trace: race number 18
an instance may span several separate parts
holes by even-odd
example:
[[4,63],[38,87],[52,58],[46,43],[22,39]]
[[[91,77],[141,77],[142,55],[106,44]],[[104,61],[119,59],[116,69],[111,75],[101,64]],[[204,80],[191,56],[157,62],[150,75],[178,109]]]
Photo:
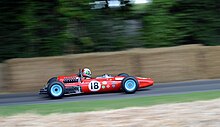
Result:
[[89,83],[89,87],[90,91],[96,91],[100,90],[101,86],[100,82],[96,81],[92,81]]

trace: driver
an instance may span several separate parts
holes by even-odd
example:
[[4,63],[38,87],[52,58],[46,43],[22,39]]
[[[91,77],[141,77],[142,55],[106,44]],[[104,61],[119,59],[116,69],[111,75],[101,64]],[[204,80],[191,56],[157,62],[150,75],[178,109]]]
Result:
[[92,73],[91,72],[89,68],[83,68],[82,71],[82,76],[86,78],[91,78]]

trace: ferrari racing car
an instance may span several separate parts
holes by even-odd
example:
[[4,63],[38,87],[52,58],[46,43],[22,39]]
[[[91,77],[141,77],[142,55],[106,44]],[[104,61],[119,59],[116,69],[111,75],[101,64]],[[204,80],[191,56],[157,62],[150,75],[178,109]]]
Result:
[[91,75],[92,74],[89,68],[85,68],[83,69],[79,69],[79,73],[68,76],[61,76],[50,78],[45,86],[41,89],[39,93],[42,94],[46,94],[50,96],[52,98],[61,98],[65,95],[74,94],[79,94],[86,93],[84,94],[94,93],[98,93],[113,92],[122,91],[127,94],[131,94],[136,92],[137,90],[138,89],[147,87],[151,86],[155,83],[154,82],[151,78],[147,78],[130,76],[128,74],[124,73],[119,74],[116,76],[112,76],[108,74],[104,74],[101,76],[97,76],[99,77],[92,78]]

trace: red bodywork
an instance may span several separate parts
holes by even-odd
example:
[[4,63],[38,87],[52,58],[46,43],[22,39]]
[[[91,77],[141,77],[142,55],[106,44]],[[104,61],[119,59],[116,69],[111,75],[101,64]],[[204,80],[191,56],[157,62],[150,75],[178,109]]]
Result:
[[[81,88],[82,93],[92,93],[96,92],[97,93],[112,92],[116,92],[121,90],[121,84],[122,80],[126,77],[121,76],[105,77],[100,77],[85,79],[81,79],[81,82],[75,82],[65,83],[64,80],[66,79],[77,78],[77,75],[73,75],[69,76],[59,76],[57,77],[58,81],[62,82],[64,85],[66,89],[75,86],[80,86]],[[134,77],[137,79],[139,86],[138,88],[144,88],[150,86],[152,86],[154,83],[154,81],[150,78]]]

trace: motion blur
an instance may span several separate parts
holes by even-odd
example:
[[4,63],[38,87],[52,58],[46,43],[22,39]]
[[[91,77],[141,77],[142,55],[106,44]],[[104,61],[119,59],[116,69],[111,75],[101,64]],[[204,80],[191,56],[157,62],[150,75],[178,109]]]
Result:
[[[218,66],[218,48],[211,48],[195,47],[187,49],[170,49],[164,50],[158,49],[159,53],[155,50],[148,48],[166,47],[190,44],[199,44],[207,46],[214,45],[220,45],[220,17],[219,13],[220,3],[215,0],[180,0],[176,1],[172,0],[76,0],[52,0],[48,1],[42,0],[21,0],[17,1],[11,0],[0,0],[0,37],[1,41],[0,45],[1,77],[3,83],[0,85],[7,89],[7,84],[14,85],[13,91],[17,91],[18,86],[23,86],[21,91],[33,90],[37,90],[50,77],[65,74],[69,74],[84,66],[91,66],[97,75],[107,71],[117,75],[119,71],[139,76],[150,76],[158,82],[162,82],[186,80],[206,78],[205,74],[209,74],[210,78],[218,77]],[[146,48],[133,51],[120,52],[113,54],[104,52],[127,50],[133,48]],[[81,53],[88,53],[90,52],[103,52],[96,55],[78,55]],[[32,59],[32,57],[46,57],[44,58],[36,58]],[[57,56],[49,58],[44,56]],[[209,60],[217,62],[210,63]],[[111,59],[107,58],[112,54]],[[31,83],[34,87],[30,86],[30,81]]]
[[0,59],[1,61],[12,58],[20,58],[44,56],[50,56],[74,53],[123,50],[128,48],[141,47],[150,48],[154,47],[171,46],[190,44],[219,45],[220,21],[219,9],[220,5],[218,1],[214,0],[204,0],[200,1],[196,0],[180,0],[176,1],[170,0],[155,0],[151,1],[143,0],[52,0],[48,1],[42,0],[38,1],[32,0],[21,0],[17,1],[11,0],[1,0],[0,5],[0,22],[1,26],[0,37],[1,41],[0,46]]

